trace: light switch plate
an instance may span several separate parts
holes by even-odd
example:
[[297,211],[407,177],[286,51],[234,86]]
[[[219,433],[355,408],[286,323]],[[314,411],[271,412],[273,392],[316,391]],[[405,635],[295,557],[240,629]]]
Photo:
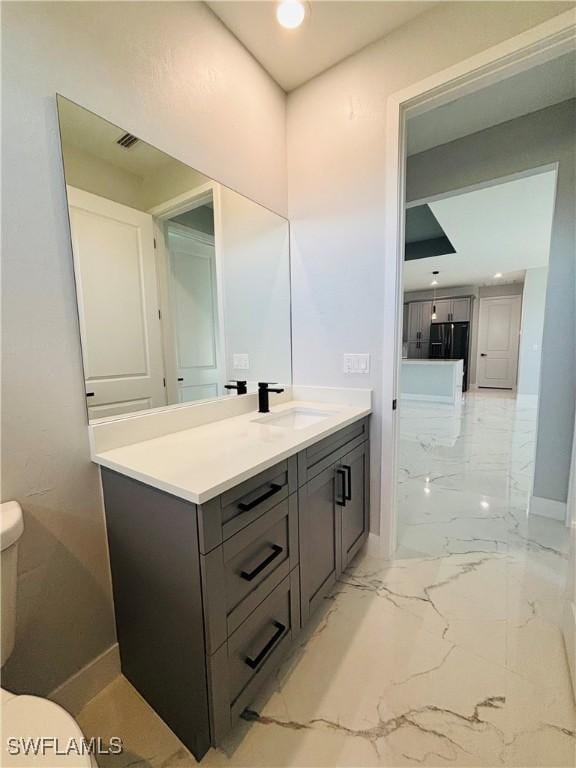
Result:
[[370,354],[366,353],[345,353],[343,356],[343,372],[349,374],[369,374],[370,370]]
[[248,354],[241,353],[243,354],[233,353],[233,368],[237,370],[249,370],[249,358]]

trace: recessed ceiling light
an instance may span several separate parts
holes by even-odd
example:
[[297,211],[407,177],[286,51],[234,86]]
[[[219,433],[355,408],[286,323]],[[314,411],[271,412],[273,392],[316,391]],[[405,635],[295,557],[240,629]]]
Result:
[[494,278],[497,279],[502,277],[503,276],[501,272],[498,272],[494,274]]
[[304,19],[306,14],[304,4],[298,0],[284,0],[278,4],[276,11],[277,19],[281,26],[288,29],[294,29],[300,26]]

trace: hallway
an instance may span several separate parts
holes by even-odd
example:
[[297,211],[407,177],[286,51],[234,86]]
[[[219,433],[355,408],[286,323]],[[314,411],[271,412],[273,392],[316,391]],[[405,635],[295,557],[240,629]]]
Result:
[[[566,568],[566,529],[562,524],[544,519],[527,520],[524,510],[530,485],[534,439],[535,408],[505,396],[471,393],[461,409],[418,404],[401,407],[402,424],[399,552],[392,564],[366,555],[341,576],[336,592],[261,701],[245,718],[249,720],[225,750],[211,750],[202,762],[209,766],[473,766],[574,766],[576,748],[576,713],[559,623]],[[123,678],[119,678],[84,708],[79,720],[88,735],[121,735],[128,751],[101,766],[163,767],[195,765],[193,758]]]

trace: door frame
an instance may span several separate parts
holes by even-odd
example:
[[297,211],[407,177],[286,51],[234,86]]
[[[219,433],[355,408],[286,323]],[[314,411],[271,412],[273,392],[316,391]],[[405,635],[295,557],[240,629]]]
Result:
[[[481,387],[478,382],[481,352],[480,351],[480,336],[482,324],[482,307],[487,305],[484,302],[504,300],[512,300],[519,304],[519,331],[517,335],[516,348],[516,373],[514,383],[509,391],[516,392],[517,388],[520,341],[522,305],[522,294],[510,294],[508,295],[479,297],[478,306],[477,348],[476,351],[476,378],[475,387],[490,389],[487,387]],[[495,389],[504,389],[508,392],[508,388],[499,388],[495,387]]]
[[378,550],[385,558],[393,558],[397,543],[397,486],[399,439],[399,417],[394,405],[398,402],[402,344],[404,219],[405,203],[405,180],[406,116],[422,114],[458,98],[475,92],[489,85],[556,58],[574,49],[576,41],[576,23],[573,10],[569,10],[551,19],[391,95],[387,101],[385,159],[386,167],[384,225],[384,292],[382,328],[392,330],[384,334],[382,354],[384,362],[381,395],[383,405],[381,444],[381,495]]
[[210,181],[149,209],[154,221],[160,306],[162,317],[162,333],[164,360],[164,369],[166,373],[166,393],[170,402],[178,406],[186,404],[178,402],[176,375],[177,366],[175,357],[169,295],[169,256],[164,235],[164,223],[175,216],[185,213],[212,201],[214,214],[214,238],[216,279],[219,347],[225,374],[227,359],[224,326],[224,288],[222,256],[222,229],[220,184]]

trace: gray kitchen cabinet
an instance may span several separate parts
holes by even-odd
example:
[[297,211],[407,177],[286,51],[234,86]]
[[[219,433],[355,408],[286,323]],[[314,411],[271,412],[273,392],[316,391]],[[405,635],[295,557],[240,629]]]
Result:
[[451,316],[450,320],[456,322],[470,321],[470,315],[471,299],[468,297],[463,297],[461,298],[453,298],[452,303]]
[[432,301],[419,301],[417,302],[410,302],[408,306],[408,324],[407,339],[409,346],[409,357],[413,359],[415,358],[428,357],[428,348],[430,336],[430,331],[432,308]]
[[462,297],[458,298],[453,298],[437,299],[435,303],[436,311],[436,319],[432,322],[461,322],[470,320],[470,297]]
[[432,301],[419,301],[417,302],[410,302],[408,306],[408,324],[407,341],[425,341],[429,340],[432,309]]
[[369,491],[369,441],[368,417],[347,426],[203,504],[196,505],[111,470],[101,468],[112,575],[117,632],[123,673],[199,760],[212,745],[219,745],[293,646],[303,624],[331,590],[340,574],[368,537]]
[[432,321],[439,323],[444,322],[448,322],[451,320],[452,308],[452,299],[437,299],[434,303],[436,310],[436,318]]

